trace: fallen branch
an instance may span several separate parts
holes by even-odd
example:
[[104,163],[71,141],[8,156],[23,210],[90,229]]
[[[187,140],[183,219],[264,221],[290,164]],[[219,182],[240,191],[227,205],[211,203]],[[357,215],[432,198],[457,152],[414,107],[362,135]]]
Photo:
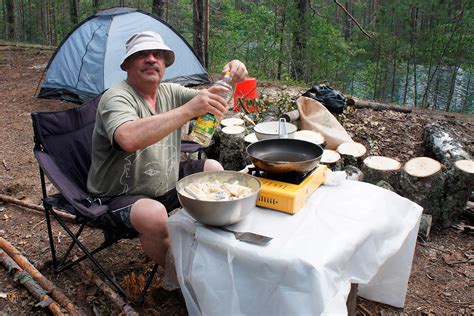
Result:
[[79,265],[87,277],[87,279],[91,281],[111,300],[118,308],[122,310],[124,315],[129,316],[136,316],[139,314],[129,305],[128,305],[120,295],[112,289],[103,281],[99,278],[97,276],[88,266],[85,262],[80,262]]
[[412,108],[410,107],[391,104],[387,104],[368,101],[355,99],[353,98],[349,98],[346,100],[346,104],[349,105],[355,106],[357,108],[368,108],[379,111],[384,110],[390,110],[399,112],[410,113],[412,112]]
[[[45,210],[42,206],[20,200],[7,195],[1,194],[0,195],[0,201],[7,203],[14,204],[33,210],[36,214],[40,212],[44,215]],[[76,217],[76,216],[63,212],[57,210],[53,210],[58,216],[66,220],[71,221],[75,221]]]
[[53,299],[66,308],[70,315],[79,315],[77,309],[74,305],[64,293],[50,281],[45,277],[22,255],[20,253],[15,247],[6,240],[0,236],[0,246],[21,268],[29,273],[40,285],[43,288],[50,294]]
[[7,254],[0,248],[0,260],[3,264],[9,273],[14,275],[14,279],[17,283],[21,284],[32,294],[35,299],[39,300],[39,303],[36,304],[37,306],[46,307],[51,311],[53,315],[64,315],[61,310],[60,305],[52,299],[42,287],[33,279],[29,273],[25,271]]

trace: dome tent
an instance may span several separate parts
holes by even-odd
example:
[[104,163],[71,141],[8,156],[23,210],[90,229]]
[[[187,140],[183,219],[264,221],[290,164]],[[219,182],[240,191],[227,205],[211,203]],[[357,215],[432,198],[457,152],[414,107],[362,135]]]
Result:
[[148,30],[160,33],[166,43],[175,53],[175,62],[166,71],[163,81],[179,83],[185,86],[190,86],[209,83],[209,75],[199,60],[195,52],[182,36],[164,21],[146,12],[132,8],[119,7],[101,11],[84,20],[72,31],[65,37],[52,56],[46,68],[47,72],[42,83],[38,97],[59,99],[79,103],[86,102],[116,83],[126,78],[126,72],[120,69],[120,64],[125,52],[125,42],[135,33]]

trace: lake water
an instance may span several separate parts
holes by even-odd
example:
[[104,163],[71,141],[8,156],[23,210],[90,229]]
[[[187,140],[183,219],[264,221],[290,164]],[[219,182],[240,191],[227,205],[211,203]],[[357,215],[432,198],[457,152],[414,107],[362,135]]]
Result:
[[[432,80],[427,96],[427,101],[429,108],[444,111],[448,108],[449,99],[451,99],[449,106],[449,111],[454,112],[461,112],[470,114],[474,114],[474,76],[469,72],[461,68],[451,67],[439,67],[435,75]],[[363,99],[373,100],[373,83],[362,80],[360,76],[354,76],[350,82],[346,82],[344,91],[347,93]],[[400,65],[397,69],[395,77],[395,87],[392,99],[394,103],[403,104],[406,75],[406,65]],[[416,71],[417,106],[421,106],[423,95],[425,91],[428,80],[428,68],[422,65],[418,65]],[[405,104],[411,107],[414,103],[414,84],[413,67],[411,67],[409,75]],[[392,92],[392,73],[390,69],[386,74],[381,74],[388,78],[383,97],[384,101],[390,101]],[[454,89],[451,89],[453,72],[456,76]],[[357,69],[363,69],[365,65],[358,65]]]

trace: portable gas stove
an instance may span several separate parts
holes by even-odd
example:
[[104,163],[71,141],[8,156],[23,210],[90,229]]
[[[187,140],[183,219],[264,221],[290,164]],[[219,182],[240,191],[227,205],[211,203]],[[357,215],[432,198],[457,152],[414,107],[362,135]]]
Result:
[[291,173],[281,174],[270,174],[253,167],[248,167],[248,173],[260,179],[262,185],[257,205],[274,210],[285,212],[290,214],[294,214],[303,207],[308,197],[321,185],[325,178],[327,167],[323,165],[320,165],[312,171],[306,174]]

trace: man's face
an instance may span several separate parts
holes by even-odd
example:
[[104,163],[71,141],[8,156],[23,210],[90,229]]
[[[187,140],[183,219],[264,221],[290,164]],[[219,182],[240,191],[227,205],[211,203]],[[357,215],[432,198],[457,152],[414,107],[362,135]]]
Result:
[[136,80],[147,82],[153,82],[160,83],[164,76],[165,72],[165,67],[164,52],[160,50],[147,50],[145,51],[141,51],[134,54],[127,59],[125,65],[129,78]]

